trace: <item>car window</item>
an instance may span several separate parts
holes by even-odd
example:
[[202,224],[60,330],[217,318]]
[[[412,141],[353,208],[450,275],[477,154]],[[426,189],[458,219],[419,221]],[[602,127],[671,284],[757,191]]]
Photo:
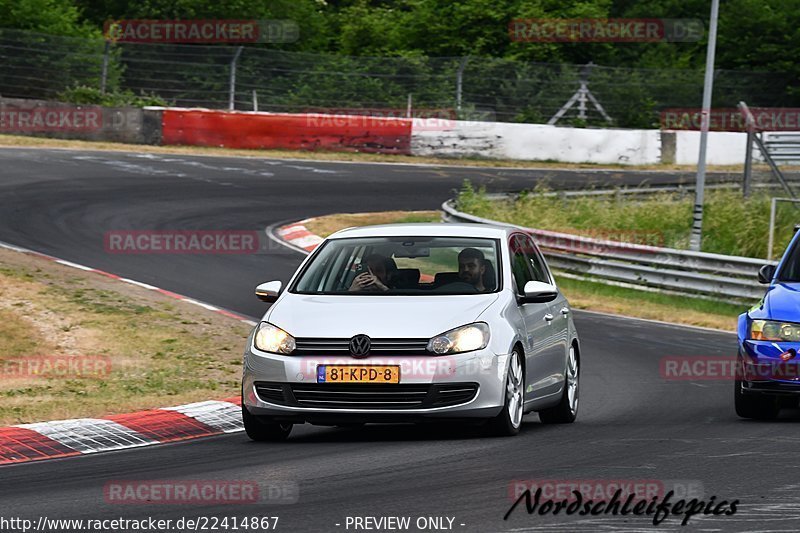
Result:
[[532,272],[533,278],[535,281],[539,281],[550,284],[551,280],[544,262],[539,251],[532,240],[529,236],[521,236],[520,239],[525,241],[525,245],[522,250],[525,254]]
[[529,260],[524,251],[525,243],[521,235],[512,235],[510,242],[511,266],[513,275],[518,293],[523,295],[525,283],[534,280],[529,264]]
[[497,291],[500,287],[497,240],[484,238],[448,237],[378,237],[374,238],[345,238],[326,241],[297,278],[290,291],[305,294],[468,294]]

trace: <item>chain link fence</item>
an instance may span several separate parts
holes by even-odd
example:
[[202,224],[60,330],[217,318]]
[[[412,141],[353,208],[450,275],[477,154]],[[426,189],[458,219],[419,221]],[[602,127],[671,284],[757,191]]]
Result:
[[[659,111],[668,108],[697,108],[702,98],[703,71],[697,70],[648,69],[537,63],[485,57],[355,57],[285,51],[261,45],[195,45],[124,43],[108,44],[104,39],[97,40],[46,35],[20,30],[0,29],[0,95],[7,97],[53,99],[66,98],[65,92],[82,86],[111,93],[123,91],[151,95],[175,106],[283,112],[318,112],[328,110],[378,109],[413,110],[449,109],[462,118],[545,124],[580,88],[581,79],[613,120],[612,126],[647,128],[659,126]],[[800,106],[800,97],[792,95],[793,82],[786,74],[717,70],[715,77],[714,107],[734,107],[742,100],[755,107]],[[585,119],[576,119],[577,109],[572,109],[560,123],[583,125],[609,125],[593,106],[587,107]]]

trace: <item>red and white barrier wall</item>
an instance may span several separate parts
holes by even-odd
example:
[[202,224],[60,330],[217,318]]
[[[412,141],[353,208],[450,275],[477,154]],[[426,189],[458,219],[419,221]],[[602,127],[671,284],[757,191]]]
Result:
[[[161,144],[227,147],[231,148],[347,151],[454,158],[479,157],[495,159],[555,161],[571,163],[618,164],[644,165],[664,163],[693,164],[697,161],[699,132],[597,128],[575,128],[533,124],[394,118],[350,115],[302,114],[279,114],[255,112],[232,112],[202,109],[165,108],[162,112]],[[707,163],[723,165],[744,163],[745,133],[710,132]]]
[[[94,141],[255,149],[320,150],[459,158],[465,157],[510,160],[551,161],[570,163],[623,164],[635,165],[669,163],[688,165],[696,163],[699,150],[699,132],[600,128],[576,128],[545,125],[452,120],[448,118],[399,118],[395,116],[377,116],[248,112],[159,107],[133,108],[103,108],[33,100],[0,98],[0,109],[26,120],[9,121],[0,128],[0,133],[43,136]],[[743,164],[745,156],[746,133],[712,131],[709,135],[707,160],[709,164],[726,165]],[[91,112],[93,117],[92,127],[61,127],[60,123],[49,128],[47,123],[36,125],[35,118],[56,111],[81,115]]]
[[337,115],[305,114],[280,114],[249,112],[231,112],[197,109],[180,109],[168,108],[163,110],[162,121],[162,144],[224,147],[229,148],[352,151],[411,155],[412,120],[408,119]]

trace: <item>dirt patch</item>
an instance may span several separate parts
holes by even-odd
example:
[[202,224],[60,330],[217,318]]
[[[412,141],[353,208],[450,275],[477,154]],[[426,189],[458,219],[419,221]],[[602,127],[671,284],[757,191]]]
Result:
[[[119,282],[91,272],[85,272],[30,255],[0,249],[0,382],[0,425],[4,425],[56,419],[105,415],[233,396],[240,392],[241,354],[251,327],[242,322],[134,285]],[[74,370],[88,361],[101,371],[87,372]]]

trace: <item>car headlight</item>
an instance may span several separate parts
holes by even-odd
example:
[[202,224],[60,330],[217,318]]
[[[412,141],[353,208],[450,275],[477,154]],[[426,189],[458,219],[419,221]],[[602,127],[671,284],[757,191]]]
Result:
[[479,322],[453,329],[430,339],[427,348],[430,351],[438,355],[452,354],[472,351],[485,348],[488,344],[490,336],[489,328],[486,323]]
[[752,320],[750,328],[750,333],[749,338],[753,340],[782,341],[800,342],[800,324],[767,320]]
[[256,331],[254,337],[254,346],[259,350],[267,352],[287,355],[292,353],[295,349],[295,339],[289,334],[283,330],[273,325],[266,322],[261,322]]

